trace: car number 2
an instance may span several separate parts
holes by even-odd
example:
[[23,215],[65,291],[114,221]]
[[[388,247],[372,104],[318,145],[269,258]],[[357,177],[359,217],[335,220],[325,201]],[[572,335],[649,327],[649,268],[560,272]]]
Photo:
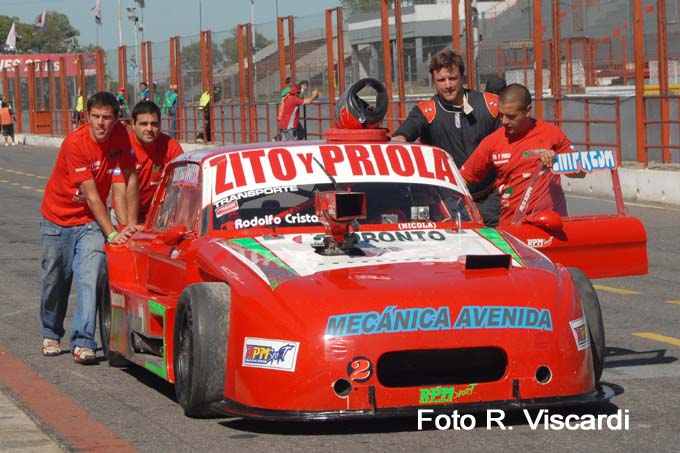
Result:
[[352,359],[348,364],[347,369],[350,380],[354,382],[361,383],[368,381],[372,377],[373,373],[373,364],[368,358],[359,356]]

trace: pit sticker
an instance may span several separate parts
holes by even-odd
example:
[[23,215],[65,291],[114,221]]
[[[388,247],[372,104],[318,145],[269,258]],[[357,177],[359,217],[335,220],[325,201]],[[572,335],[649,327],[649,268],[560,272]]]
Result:
[[551,236],[547,239],[543,238],[539,238],[527,239],[527,245],[534,248],[542,248],[551,246],[554,238],[555,237]]
[[423,388],[419,389],[420,395],[419,404],[441,404],[452,403],[462,397],[472,395],[477,384],[473,383],[466,386],[454,387],[445,387]]
[[184,166],[179,166],[175,168],[173,174],[171,182],[171,186],[185,186],[194,187],[198,185],[200,169],[198,165],[189,164]]
[[590,344],[588,333],[584,317],[582,317],[577,319],[570,322],[571,329],[573,334],[578,350],[582,350],[588,348]]
[[552,172],[558,174],[568,174],[584,172],[591,173],[598,171],[609,170],[617,168],[616,155],[613,150],[595,150],[589,151],[556,154],[552,168]]
[[242,365],[246,367],[265,368],[284,371],[294,372],[300,343],[292,341],[246,337],[244,341],[244,345]]
[[228,201],[224,200],[215,204],[215,213],[218,218],[225,215],[238,210],[239,206],[237,201]]

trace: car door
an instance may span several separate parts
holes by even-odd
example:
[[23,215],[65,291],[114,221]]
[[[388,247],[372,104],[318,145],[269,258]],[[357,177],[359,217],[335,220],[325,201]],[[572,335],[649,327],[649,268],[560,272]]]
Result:
[[[587,174],[585,180],[579,183],[580,187],[587,188],[587,178],[598,178],[601,185],[611,175],[614,212],[605,214],[595,213],[591,215],[557,216],[554,211],[533,213],[526,216],[516,216],[512,224],[497,228],[509,233],[548,256],[552,261],[570,267],[577,267],[591,278],[601,278],[647,274],[648,268],[645,228],[640,220],[627,214],[624,204],[617,169],[613,168],[608,171],[595,174]],[[569,185],[563,177],[562,185]]]
[[201,184],[200,165],[190,162],[179,162],[167,169],[161,187],[157,193],[153,203],[148,224],[150,234],[146,248],[148,256],[148,263],[146,277],[146,289],[152,292],[165,295],[179,295],[186,285],[186,258],[188,249],[200,230]]

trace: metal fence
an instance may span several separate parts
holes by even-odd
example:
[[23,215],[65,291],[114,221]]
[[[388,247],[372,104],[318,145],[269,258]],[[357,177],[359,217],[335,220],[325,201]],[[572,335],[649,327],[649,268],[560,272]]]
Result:
[[[332,110],[339,94],[350,82],[369,76],[385,82],[391,102],[385,125],[394,131],[415,100],[431,96],[433,89],[428,67],[431,56],[442,48],[457,47],[467,61],[468,87],[480,88],[492,74],[529,86],[537,99],[535,114],[571,130],[579,121],[585,148],[606,142],[618,147],[620,154],[646,163],[649,159],[666,163],[680,161],[680,130],[678,88],[680,73],[680,16],[678,2],[641,0],[621,1],[574,0],[569,2],[530,0],[508,0],[486,10],[482,1],[474,12],[471,1],[439,0],[428,2],[382,0],[378,10],[347,15],[340,7],[301,17],[284,16],[273,22],[239,25],[233,29],[172,38],[165,42],[150,42],[97,53],[97,74],[68,79],[63,88],[58,76],[37,72],[34,80],[3,78],[3,92],[30,115],[27,131],[63,135],[70,129],[65,113],[73,110],[78,86],[87,94],[102,88],[114,92],[122,87],[130,107],[139,99],[139,82],[148,82],[163,102],[163,94],[173,82],[179,86],[178,130],[181,140],[194,141],[200,137],[218,143],[271,140],[277,133],[276,112],[285,78],[292,77],[293,83],[305,80],[323,93],[321,102],[306,108],[309,138],[321,137],[325,129],[333,126]],[[613,123],[612,139],[593,138],[586,130],[593,131]],[[207,120],[197,103],[206,90],[211,96]],[[621,130],[634,136],[621,140]]]

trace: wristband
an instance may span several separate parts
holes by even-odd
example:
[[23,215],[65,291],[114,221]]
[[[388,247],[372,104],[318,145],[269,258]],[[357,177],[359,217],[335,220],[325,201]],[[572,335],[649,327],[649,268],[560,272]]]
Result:
[[118,234],[118,232],[114,230],[107,236],[107,242],[111,242]]

